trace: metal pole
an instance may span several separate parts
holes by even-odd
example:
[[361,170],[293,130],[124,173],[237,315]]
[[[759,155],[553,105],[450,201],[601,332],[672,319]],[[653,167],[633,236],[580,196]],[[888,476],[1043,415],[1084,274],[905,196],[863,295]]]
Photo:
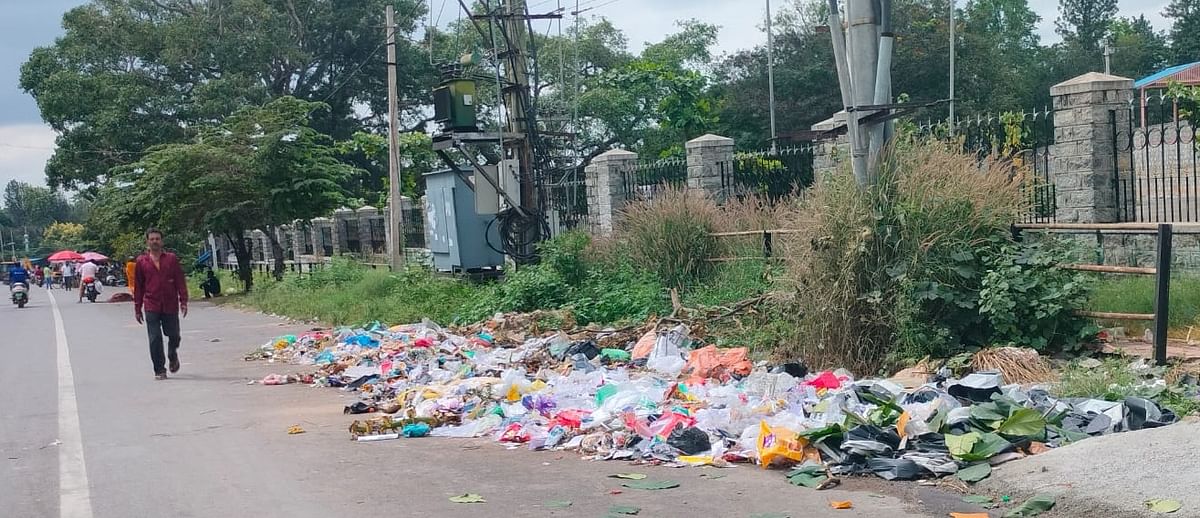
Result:
[[386,6],[387,63],[388,105],[389,114],[388,129],[389,148],[388,153],[389,179],[389,191],[388,208],[389,223],[385,237],[388,243],[389,261],[392,271],[399,271],[402,265],[403,236],[400,230],[402,226],[399,154],[397,82],[396,71],[396,51],[394,13],[393,6]]
[[1158,226],[1158,239],[1157,262],[1154,332],[1154,356],[1156,364],[1164,366],[1167,362],[1167,342],[1169,311],[1169,294],[1173,225],[1165,223]]
[[771,148],[772,154],[777,154],[776,107],[773,70],[774,68],[774,51],[772,21],[772,13],[770,4],[770,0],[766,0],[766,20],[767,42],[768,72],[768,82],[769,96]]
[[950,44],[949,67],[949,116],[948,120],[949,128],[949,134],[952,138],[955,134],[955,76],[956,68],[955,64],[956,54],[956,0],[950,0],[950,22],[949,26]]
[[[874,104],[879,44],[877,4],[874,0],[848,0],[849,46],[849,64],[853,86],[854,107],[860,107]],[[851,153],[855,176],[860,186],[867,186],[874,182],[870,167],[870,138],[868,129],[862,120],[867,114],[856,109],[850,116],[856,121],[851,141]]]

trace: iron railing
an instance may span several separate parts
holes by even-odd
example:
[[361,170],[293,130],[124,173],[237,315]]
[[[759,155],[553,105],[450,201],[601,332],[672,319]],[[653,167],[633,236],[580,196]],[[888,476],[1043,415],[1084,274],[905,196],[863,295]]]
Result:
[[1182,99],[1165,95],[1147,97],[1145,104],[1138,106],[1131,102],[1127,113],[1110,112],[1115,170],[1112,181],[1116,194],[1117,220],[1127,222],[1200,222],[1200,182],[1197,178],[1198,153],[1194,126],[1180,116],[1180,106]]
[[1054,112],[1048,108],[1040,111],[1008,113],[964,118],[956,122],[954,133],[950,133],[948,123],[928,121],[917,126],[917,134],[924,137],[946,140],[958,139],[963,151],[975,154],[979,160],[994,158],[1008,161],[1012,166],[1012,175],[1021,180],[1021,186],[1027,201],[1025,212],[1020,219],[1020,223],[1052,223],[1056,221],[1057,203],[1057,193],[1052,170],[1051,149],[1055,141],[1054,124]]
[[621,175],[620,189],[627,199],[652,199],[665,188],[681,188],[686,185],[688,174],[687,160],[683,157],[671,157],[647,160],[641,160],[631,171]]
[[545,184],[540,191],[543,197],[542,206],[548,208],[547,213],[552,236],[565,231],[578,228],[587,229],[589,212],[586,183],[583,168],[570,168],[552,183]]
[[736,153],[730,168],[723,163],[720,168],[723,191],[737,196],[756,195],[766,198],[771,203],[785,196],[798,192],[813,184],[815,146],[811,142],[779,149]]

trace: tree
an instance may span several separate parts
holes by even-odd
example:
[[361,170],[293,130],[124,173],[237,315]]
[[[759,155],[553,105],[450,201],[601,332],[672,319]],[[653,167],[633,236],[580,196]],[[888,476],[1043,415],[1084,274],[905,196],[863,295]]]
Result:
[[1102,42],[1105,41],[1114,18],[1118,11],[1117,0],[1059,0],[1059,8],[1060,16],[1056,23],[1056,32],[1069,44],[1079,48],[1084,55],[1100,57],[1099,51]]
[[1155,72],[1166,64],[1169,51],[1166,37],[1155,30],[1144,15],[1136,18],[1118,18],[1114,20],[1110,29],[1111,45],[1113,49],[1112,62],[1112,72],[1116,75],[1137,79]]
[[49,252],[66,249],[75,250],[79,250],[85,248],[86,243],[84,239],[84,226],[80,224],[76,223],[63,222],[63,223],[56,222],[46,227],[43,233],[41,247]]
[[119,169],[116,179],[107,185],[101,197],[105,205],[95,212],[134,228],[150,225],[173,230],[202,228],[225,236],[233,245],[245,290],[251,289],[250,251],[242,238],[247,229],[264,228],[274,251],[276,277],[283,275],[283,251],[274,234],[277,226],[325,214],[342,204],[345,194],[341,184],[360,172],[338,160],[333,139],[311,127],[313,117],[329,106],[284,96],[262,105],[240,109],[220,124],[203,128],[191,142],[165,145],[153,149],[140,160]]
[[403,120],[410,122],[424,120],[428,86],[435,74],[421,50],[406,37],[414,31],[425,4],[417,0],[363,0],[349,3],[330,0],[96,0],[67,12],[63,18],[64,35],[51,46],[36,49],[21,69],[21,87],[36,98],[44,120],[59,133],[56,152],[46,166],[51,187],[88,188],[101,184],[113,168],[138,161],[145,150],[155,145],[188,142],[200,127],[218,122],[244,105],[257,105],[285,96],[324,102],[331,108],[315,115],[313,128],[339,139],[386,123],[386,108],[382,18],[385,4],[396,6],[400,95]]
[[1006,111],[1027,111],[1042,104],[1048,94],[1046,86],[1039,81],[1039,39],[1036,30],[1040,17],[1030,9],[1027,0],[973,0],[966,5],[958,34],[960,38],[959,50],[957,96],[965,113],[998,113]]
[[1170,43],[1174,64],[1190,63],[1200,60],[1200,0],[1172,0],[1163,14],[1168,18],[1172,19],[1172,26],[1170,30]]
[[15,180],[11,180],[5,187],[3,198],[5,212],[13,227],[29,227],[38,230],[56,221],[66,221],[71,215],[71,206],[64,198],[45,187],[37,186]]

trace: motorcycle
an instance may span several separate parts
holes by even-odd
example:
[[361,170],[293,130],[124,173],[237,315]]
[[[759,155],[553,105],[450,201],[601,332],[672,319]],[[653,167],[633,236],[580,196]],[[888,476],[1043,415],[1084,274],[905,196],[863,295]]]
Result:
[[11,285],[11,298],[13,303],[19,308],[24,308],[30,298],[28,293],[29,287],[27,283],[21,282],[16,282]]
[[92,277],[83,279],[84,287],[84,295],[90,302],[95,303],[99,294],[99,290],[96,279]]

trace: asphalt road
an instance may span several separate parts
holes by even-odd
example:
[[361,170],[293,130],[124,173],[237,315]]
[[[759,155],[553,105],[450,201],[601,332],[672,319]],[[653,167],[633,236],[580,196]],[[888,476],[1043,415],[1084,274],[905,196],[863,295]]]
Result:
[[[131,304],[76,304],[74,293],[53,292],[64,332],[59,336],[53,305],[44,290],[35,289],[29,306],[20,310],[5,302],[0,310],[0,516],[93,518],[164,517],[249,517],[328,518],[332,516],[603,516],[613,504],[640,507],[642,517],[750,516],[767,513],[796,517],[932,517],[916,509],[913,502],[863,491],[814,491],[789,485],[780,473],[752,467],[676,469],[580,460],[574,453],[509,450],[489,440],[411,439],[362,444],[349,441],[346,427],[351,419],[340,412],[348,397],[336,390],[304,387],[247,385],[270,372],[289,373],[291,367],[242,361],[244,353],[274,336],[305,329],[271,317],[197,303],[183,323],[182,371],[167,381],[154,381],[143,328],[133,321]],[[624,490],[609,474],[632,471],[681,482],[680,488],[657,491]],[[482,494],[486,504],[452,504],[447,497],[464,493]],[[853,510],[831,510],[830,501],[852,500]],[[570,508],[551,508],[546,501],[571,501]],[[287,435],[291,425],[300,425],[308,433]]]

